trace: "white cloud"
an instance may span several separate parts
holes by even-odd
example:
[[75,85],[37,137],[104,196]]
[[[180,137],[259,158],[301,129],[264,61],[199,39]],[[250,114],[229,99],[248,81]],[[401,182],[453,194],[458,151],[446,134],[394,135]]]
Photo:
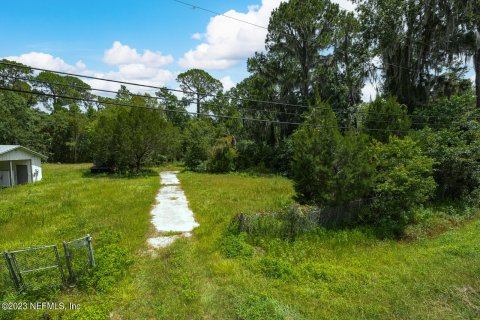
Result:
[[[139,54],[137,49],[131,47],[123,44],[119,41],[115,41],[110,49],[107,49],[104,53],[103,61],[107,64],[117,66],[117,70],[104,73],[95,73],[95,77],[113,79],[120,81],[136,83],[144,85],[160,87],[165,86],[177,76],[173,72],[160,68],[173,62],[174,58],[170,55],[165,56],[158,52],[154,52],[150,50],[144,50],[144,54]],[[87,81],[92,87],[112,90],[116,90],[121,86],[118,84],[94,80]],[[151,92],[156,90],[138,86],[127,86],[132,92]]]
[[49,54],[40,52],[29,52],[31,53],[26,53],[19,56],[11,56],[5,57],[5,59],[18,62],[33,67],[45,69],[49,69],[55,71],[67,72],[72,73],[82,72],[86,70],[86,66],[81,60],[76,62],[73,66],[67,63],[62,59],[58,57],[55,57]]
[[200,33],[196,33],[192,35],[192,39],[199,40],[200,40],[205,36]]
[[[250,57],[257,51],[263,51],[267,30],[251,25],[230,19],[220,15],[218,15],[210,19],[210,21],[205,34],[197,33],[193,34],[192,38],[198,40],[204,39],[204,42],[196,46],[196,48],[188,51],[184,55],[178,62],[181,67],[186,68],[214,69],[219,70],[227,69]],[[249,5],[246,13],[239,12],[232,10],[225,12],[224,15],[237,19],[245,21],[262,26],[268,26],[269,19],[272,11],[279,6],[283,0],[262,0],[262,5]],[[332,0],[344,9],[353,11],[356,5],[349,0]]]
[[[187,52],[184,55],[178,62],[181,67],[185,68],[218,69],[226,69],[235,65],[251,56],[257,51],[263,51],[267,30],[218,15],[210,19],[206,33],[201,37],[206,40],[194,49]],[[232,10],[224,13],[224,15],[249,22],[261,26],[267,26],[272,10],[279,6],[282,0],[262,0],[262,6],[249,6],[247,13],[243,13]]]
[[[9,56],[4,58],[22,63],[29,66],[56,71],[68,72],[76,74],[120,81],[129,82],[158,87],[165,86],[176,78],[176,74],[160,67],[166,63],[170,63],[174,59],[170,56],[165,57],[151,51],[146,50],[143,55],[139,55],[135,49],[120,44],[120,42],[115,42],[112,48],[105,51],[105,57],[109,64],[113,64],[117,66],[117,70],[113,70],[105,72],[99,72],[88,69],[86,65],[81,61],[71,64],[66,63],[62,58],[52,56],[51,54],[39,52],[32,52],[16,56]],[[93,88],[97,89],[117,91],[120,88],[120,84],[101,80],[82,78],[82,80]],[[152,92],[157,90],[138,86],[127,86],[132,92]],[[98,94],[105,95],[100,92],[94,92]]]
[[226,76],[221,79],[220,80],[223,86],[224,91],[227,91],[234,87],[235,87],[236,83],[232,80],[230,76]]
[[170,64],[174,61],[173,57],[170,55],[165,56],[160,53],[162,52],[154,52],[149,50],[145,50],[143,54],[139,54],[135,48],[131,48],[127,45],[123,45],[120,41],[115,41],[110,49],[106,50],[104,54],[103,60],[106,64],[113,65],[138,64],[142,64],[154,67],[159,67]]

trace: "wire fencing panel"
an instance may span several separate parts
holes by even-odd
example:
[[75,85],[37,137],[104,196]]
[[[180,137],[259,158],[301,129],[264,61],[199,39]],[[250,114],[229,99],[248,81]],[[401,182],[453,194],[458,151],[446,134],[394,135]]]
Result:
[[7,261],[4,253],[0,258],[0,296],[4,293],[8,291],[11,291],[11,284],[13,280],[12,280],[10,272],[8,267],[7,266]]
[[69,274],[68,281],[71,285],[77,281],[79,276],[83,274],[85,271],[94,266],[94,258],[92,244],[92,239],[88,234],[86,237],[78,239],[63,243],[65,253],[66,263],[67,269]]
[[92,237],[88,236],[63,243],[64,256],[61,256],[56,245],[45,246],[7,252],[3,252],[4,267],[0,267],[0,283],[4,288],[3,284],[13,283],[16,289],[20,291],[29,291],[49,287],[55,287],[67,284],[74,285],[80,275],[84,273],[87,269],[94,266],[94,260],[92,244]]
[[325,208],[312,207],[292,206],[280,212],[264,212],[247,214],[241,213],[235,218],[233,222],[239,232],[244,232],[261,236],[271,236],[285,238],[294,238],[298,235],[318,227],[331,228],[337,228],[350,225],[358,216],[363,210],[367,210],[370,200],[359,200],[351,202],[342,206],[334,207],[323,207]]
[[36,290],[41,288],[59,286],[65,282],[65,277],[57,247],[56,245],[47,246],[14,251],[9,252],[5,252],[5,258],[7,266],[10,271],[12,279],[18,290]]

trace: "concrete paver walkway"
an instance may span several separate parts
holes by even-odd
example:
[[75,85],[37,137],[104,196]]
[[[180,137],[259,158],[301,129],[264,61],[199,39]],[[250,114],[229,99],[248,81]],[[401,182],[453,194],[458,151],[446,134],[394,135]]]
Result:
[[153,208],[151,212],[152,216],[152,222],[156,230],[161,233],[172,232],[178,232],[181,233],[169,236],[162,236],[148,239],[149,245],[154,248],[158,248],[165,247],[171,244],[178,238],[191,236],[191,231],[200,225],[194,220],[194,215],[188,206],[188,201],[183,190],[180,188],[180,182],[177,177],[178,171],[165,171],[160,174],[162,187],[156,197],[157,204]]

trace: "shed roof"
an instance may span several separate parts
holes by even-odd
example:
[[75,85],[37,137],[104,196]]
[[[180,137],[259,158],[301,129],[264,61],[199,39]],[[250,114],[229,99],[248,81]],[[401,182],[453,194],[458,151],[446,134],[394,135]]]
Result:
[[34,151],[20,145],[0,145],[0,155],[5,154],[12,151],[19,149],[37,156],[44,159],[47,159],[47,156],[46,156]]

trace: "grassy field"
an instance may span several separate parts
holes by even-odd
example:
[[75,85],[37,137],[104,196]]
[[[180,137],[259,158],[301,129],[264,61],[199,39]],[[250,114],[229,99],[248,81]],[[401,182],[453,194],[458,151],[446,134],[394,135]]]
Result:
[[292,241],[231,235],[226,232],[231,219],[240,212],[277,210],[292,202],[293,190],[290,180],[279,177],[262,178],[238,175],[211,175],[186,172],[178,175],[200,227],[195,230],[192,238],[179,240],[169,248],[159,250],[154,257],[146,251],[145,242],[152,230],[149,220],[149,211],[159,186],[158,175],[133,178],[92,177],[84,174],[87,165],[45,165],[45,180],[40,183],[0,191],[0,242],[2,249],[13,249],[42,244],[57,243],[89,233],[93,235],[97,261],[96,271],[75,289],[61,292],[43,293],[37,296],[19,296],[3,293],[3,301],[17,301],[23,299],[80,303],[82,311],[33,311],[10,313],[0,312],[1,318],[125,319],[471,319],[480,318],[480,221],[476,220],[431,238],[413,242],[402,242],[377,239],[371,232],[359,230],[330,231],[315,230]]

